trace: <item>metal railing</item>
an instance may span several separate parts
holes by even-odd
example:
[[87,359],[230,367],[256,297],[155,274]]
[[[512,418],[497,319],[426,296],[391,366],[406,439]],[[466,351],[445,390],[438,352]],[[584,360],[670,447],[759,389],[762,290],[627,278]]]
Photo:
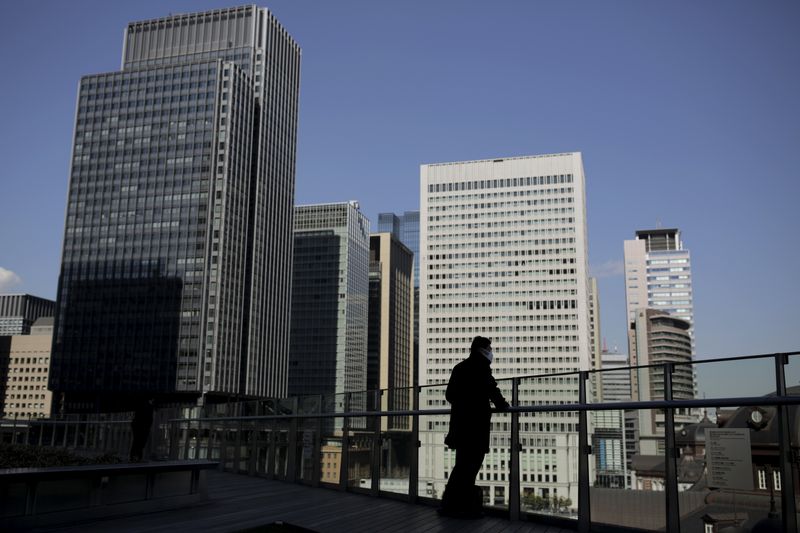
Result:
[[[638,530],[679,531],[690,513],[686,492],[681,490],[678,464],[681,454],[676,438],[675,413],[705,408],[761,407],[774,409],[774,422],[778,431],[774,447],[780,483],[780,514],[784,531],[797,533],[797,483],[800,442],[792,442],[791,435],[800,435],[800,428],[790,426],[789,413],[800,405],[800,389],[787,390],[786,369],[789,362],[800,365],[800,352],[792,352],[591,371],[515,377],[497,380],[513,407],[495,416],[494,434],[508,454],[495,461],[489,480],[478,480],[479,485],[501,485],[508,494],[498,506],[511,519],[549,520],[582,532],[603,528],[603,523],[592,519],[592,497],[605,501],[610,496],[592,485],[596,454],[590,439],[593,425],[590,416],[606,411],[663,413],[663,515]],[[421,408],[421,403],[443,396],[443,385],[430,385],[407,390],[369,391],[333,396],[315,396],[236,403],[184,409],[181,413],[160,413],[150,443],[153,456],[172,459],[216,459],[224,470],[286,481],[405,499],[414,502],[436,500],[445,479],[420,476],[420,455],[429,462],[436,453],[446,458],[437,467],[440,471],[450,458],[441,440],[449,412],[447,408]],[[747,364],[770,365],[775,379],[765,392],[775,394],[703,399],[672,399],[672,374],[679,365]],[[566,445],[568,461],[577,458],[577,512],[569,513],[572,504],[557,505],[545,516],[537,505],[542,502],[522,489],[542,483],[525,474],[534,460],[530,452],[556,446],[535,444],[533,438],[561,432],[578,435]],[[126,421],[35,421],[42,429],[27,432],[23,442],[54,445],[114,448],[104,433]],[[607,372],[649,373],[658,367],[663,378],[664,399],[641,401],[592,402],[591,385]],[[526,402],[534,384],[562,379],[568,396],[573,385],[578,385],[574,401],[536,399]],[[627,485],[611,496],[623,504],[643,491]],[[736,510],[736,498],[746,502],[765,495],[732,490],[734,517],[744,514]],[[555,416],[564,412],[566,422],[553,422],[553,429],[537,421],[536,415]],[[552,479],[572,472],[553,462]],[[54,434],[59,424],[79,428]],[[767,517],[767,511],[759,507],[750,513]],[[713,489],[698,494],[708,501]],[[398,403],[410,406],[406,409],[389,408]],[[90,433],[91,425],[107,429]],[[130,426],[117,433],[118,440]],[[573,419],[577,421],[572,431],[569,425]]]

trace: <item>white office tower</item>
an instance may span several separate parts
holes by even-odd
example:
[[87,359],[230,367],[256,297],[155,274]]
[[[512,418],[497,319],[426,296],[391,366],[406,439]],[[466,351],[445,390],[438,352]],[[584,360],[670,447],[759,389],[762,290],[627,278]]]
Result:
[[[635,322],[638,309],[648,308],[666,312],[673,316],[684,319],[693,325],[693,306],[690,250],[684,249],[679,229],[654,229],[637,231],[635,239],[624,241],[624,251],[626,286],[626,307],[629,324]],[[694,331],[693,326],[690,332],[694,345]],[[632,359],[631,364],[637,365],[636,361]]]
[[[688,363],[693,360],[695,343],[693,315],[693,296],[690,251],[684,248],[680,231],[674,228],[665,229],[636,230],[635,239],[624,241],[624,251],[626,287],[626,308],[628,320],[628,341],[631,365],[659,364],[670,361]],[[648,372],[640,371],[632,376],[631,390],[634,399],[644,401],[664,398],[663,384],[664,378],[660,368]],[[640,454],[658,454],[663,448],[663,418],[654,413],[644,418],[643,411],[639,416],[648,420],[640,420]],[[696,380],[694,367],[683,365],[675,368],[673,395],[675,399],[690,399],[696,397]],[[702,416],[699,410],[681,409],[676,412],[677,427],[699,420]],[[670,341],[648,348],[660,335],[668,335]],[[660,333],[663,324],[670,324],[670,333]],[[667,314],[672,320],[655,316]]]
[[[443,392],[453,366],[467,356],[472,338],[477,334],[491,338],[495,357],[492,367],[496,379],[577,371],[590,367],[590,350],[584,174],[580,152],[476,161],[421,165],[420,266],[420,385],[439,385],[423,389],[421,405],[428,408],[448,407]],[[578,458],[577,413],[551,412],[520,417],[522,451],[520,458],[523,507],[535,497],[572,499],[567,508],[577,508]],[[476,483],[484,488],[484,501],[495,506],[508,503],[509,415],[493,415],[491,445]],[[444,449],[443,440],[449,423],[446,416],[422,418],[420,474],[431,492],[440,496],[455,460],[455,451]],[[554,378],[525,379],[520,382],[520,404],[553,405],[578,401],[578,376],[561,376]],[[504,382],[500,388],[511,401],[511,382]]]

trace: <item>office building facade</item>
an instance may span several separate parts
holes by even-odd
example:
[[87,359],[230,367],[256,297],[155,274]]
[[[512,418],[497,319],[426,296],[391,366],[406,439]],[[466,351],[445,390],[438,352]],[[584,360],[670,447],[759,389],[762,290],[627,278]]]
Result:
[[246,6],[131,23],[125,31],[122,70],[83,77],[80,81],[57,307],[51,387],[66,397],[66,410],[99,410],[124,407],[124,398],[154,394],[175,399],[285,396],[287,384],[295,162],[300,48],[267,9]]
[[401,215],[390,213],[380,213],[378,217],[378,232],[389,232],[414,253],[414,273],[413,277],[415,290],[414,295],[413,323],[414,329],[413,362],[415,371],[413,375],[414,385],[418,385],[419,351],[419,303],[420,299],[419,292],[420,254],[420,211],[406,211]]
[[[414,371],[413,348],[414,341],[413,322],[414,297],[413,272],[414,257],[412,252],[390,233],[379,233],[370,235],[369,312],[368,350],[368,367],[367,390],[383,390],[381,406],[389,410],[406,410],[411,408],[411,397]],[[408,429],[408,417],[392,417],[392,421],[382,418],[382,426],[387,429]]]
[[10,419],[48,418],[51,412],[52,394],[47,387],[50,363],[53,325],[53,317],[40,317],[35,321],[26,334],[17,334],[9,336],[0,336],[0,416]]
[[[588,301],[589,317],[589,331],[591,352],[590,361],[590,370],[598,370],[601,368],[601,356],[602,352],[601,343],[600,314],[599,291],[596,277],[589,277],[589,297]],[[603,398],[603,389],[601,384],[598,380],[599,374],[595,373],[590,375],[591,381],[591,389],[596,401],[601,402]]]
[[341,394],[347,392],[365,391],[367,387],[367,351],[369,272],[369,222],[360,210],[358,202],[298,206],[295,210],[293,291],[291,318],[289,392],[290,396]]
[[0,299],[0,336],[21,335],[30,334],[33,323],[40,317],[53,317],[56,303],[51,300],[26,294],[1,294]]
[[[624,241],[625,282],[626,286],[626,309],[628,325],[628,345],[631,365],[645,365],[674,361],[692,362],[694,355],[694,331],[693,290],[690,251],[684,247],[680,230],[672,227],[636,231],[634,239]],[[635,421],[640,444],[637,453],[644,455],[660,454],[664,450],[663,417],[653,412],[650,417],[640,412]],[[663,370],[636,371],[631,377],[631,392],[635,400],[663,399]],[[675,399],[689,399],[695,397],[696,380],[692,366],[677,366],[673,379],[673,395]],[[701,416],[698,412],[692,413],[688,410],[677,410],[675,419],[677,427],[698,421]],[[652,334],[665,350],[651,350],[653,339]],[[687,335],[689,340],[688,348],[683,344]],[[670,325],[670,332],[661,332]]]
[[[692,360],[692,343],[690,322],[660,310],[650,309],[639,309],[636,314],[636,319],[632,325],[629,336],[629,345],[632,351],[631,358],[635,360],[637,366],[656,365],[650,368],[639,368],[632,375],[631,391],[634,400],[641,401],[665,399],[664,388],[665,383],[663,363],[676,363],[672,377],[672,395],[675,400],[693,399],[695,382],[693,368],[690,364]],[[658,455],[664,452],[664,431],[665,425],[663,412],[659,410],[639,410],[638,415],[639,424],[638,429],[639,434],[638,451],[639,455]],[[697,417],[692,414],[690,409],[675,409],[674,419],[677,428],[697,421]]]
[[413,252],[414,258],[414,286],[419,288],[419,264],[420,222],[420,211],[406,211],[401,215],[390,213],[380,213],[378,216],[378,227],[377,231],[380,233],[388,232],[390,233]]
[[[679,229],[655,229],[637,231],[634,239],[624,241],[624,251],[626,290],[626,307],[628,322],[632,323],[636,320],[637,310],[644,308],[654,309],[666,312],[673,316],[686,320],[693,325],[693,296],[690,251],[684,247]],[[638,364],[632,359],[632,364]]]
[[[631,488],[630,472],[630,460],[635,451],[635,443],[625,432],[626,411],[621,410],[594,411],[589,415],[593,422],[593,432],[592,439],[596,473],[596,486],[615,488]],[[602,392],[601,396],[603,402],[631,401],[631,372],[628,368],[628,355],[601,350],[601,370],[599,382]]]
[[632,399],[631,392],[631,371],[626,368],[629,367],[629,358],[627,354],[623,354],[613,351],[603,350],[601,353],[601,368],[605,371],[601,373],[601,383],[604,401],[610,402],[623,401],[629,401]]
[[[581,153],[560,154],[426,165],[421,166],[420,257],[420,385],[439,385],[423,390],[423,406],[447,408],[443,392],[453,366],[467,356],[472,338],[477,334],[491,338],[495,357],[492,367],[496,378],[588,370],[591,360],[584,175]],[[572,413],[546,413],[524,416],[521,422],[523,496],[566,497],[577,503],[577,461],[577,416]],[[508,459],[508,419],[495,414],[490,449],[476,483],[483,487],[485,500],[501,505],[508,500],[508,481],[502,467]],[[445,417],[431,420],[422,431],[421,475],[440,492],[454,462],[455,452],[440,447],[448,426]],[[521,381],[520,401],[528,405],[577,401],[578,376]],[[506,382],[501,389],[510,400],[510,387]]]

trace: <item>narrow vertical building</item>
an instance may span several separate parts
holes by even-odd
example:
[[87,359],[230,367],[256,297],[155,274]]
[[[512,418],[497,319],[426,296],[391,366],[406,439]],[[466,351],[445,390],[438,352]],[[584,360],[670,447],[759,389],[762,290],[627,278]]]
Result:
[[[389,410],[406,410],[411,408],[410,389],[413,385],[413,345],[414,341],[413,322],[414,295],[413,278],[413,253],[389,232],[370,235],[369,331],[368,336],[368,390],[384,390],[382,407]],[[393,420],[382,419],[383,429],[408,429],[408,417],[393,417]]]
[[[597,281],[596,277],[589,277],[589,299],[588,303],[589,313],[589,325],[591,352],[590,370],[598,370],[602,367],[601,358],[602,351],[601,346],[600,312],[599,293]],[[591,376],[592,380],[592,390],[596,401],[603,402],[603,389],[602,385],[598,379],[598,374],[594,372]]]
[[352,202],[299,206],[295,210],[293,291],[292,301],[289,382],[290,396],[315,395],[329,395],[367,390],[367,349],[369,270],[369,222],[360,210],[357,202]]
[[[626,414],[625,410],[602,410],[589,414],[593,421],[593,430],[592,441],[596,472],[596,486],[615,488],[630,488],[630,460],[635,449],[635,442],[627,437],[625,430]],[[602,390],[602,402],[618,402],[631,400],[631,374],[628,355],[602,349],[601,354],[601,366],[604,372],[599,373],[599,385]]]
[[142,396],[155,394],[173,401],[238,397],[283,396],[287,385],[296,137],[301,49],[269,11],[252,5],[130,23],[125,31],[122,70],[82,77],[79,88],[55,328],[51,384],[59,409],[69,411],[125,409]]
[[[589,369],[591,362],[584,175],[581,153],[556,154],[425,165],[421,166],[420,289],[420,385],[446,384],[453,366],[467,356],[474,335],[490,337],[495,357],[492,367],[495,378],[573,372]],[[520,434],[525,455],[521,461],[521,485],[525,496],[569,498],[577,503],[578,418],[576,414],[551,412],[522,417]],[[509,448],[507,420],[495,416],[489,453],[477,480],[489,502],[503,506],[508,500],[508,480],[505,473]],[[439,418],[429,421],[422,434],[421,477],[439,493],[453,464],[455,453],[440,446],[447,429],[447,421]],[[523,404],[570,403],[578,400],[578,376],[521,381],[520,400]],[[447,407],[441,386],[422,396],[426,407]],[[510,385],[503,385],[504,394],[510,399]]]
[[406,211],[401,215],[390,213],[379,213],[378,232],[389,232],[413,252],[414,258],[414,298],[413,321],[414,336],[413,355],[413,363],[414,367],[413,382],[415,386],[419,384],[418,374],[419,362],[419,300],[420,242],[420,211]]

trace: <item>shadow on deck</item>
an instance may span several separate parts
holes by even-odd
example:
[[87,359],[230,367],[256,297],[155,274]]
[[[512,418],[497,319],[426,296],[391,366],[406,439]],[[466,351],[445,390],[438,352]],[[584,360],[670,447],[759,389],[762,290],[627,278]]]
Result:
[[511,522],[502,518],[490,517],[472,521],[439,517],[432,506],[418,505],[387,498],[373,498],[368,496],[310,487],[228,473],[209,471],[207,480],[210,500],[201,505],[179,509],[100,520],[88,521],[34,530],[38,531],[79,532],[184,532],[234,532],[280,521],[321,533],[413,532],[538,533],[560,533],[568,530],[526,522]]

